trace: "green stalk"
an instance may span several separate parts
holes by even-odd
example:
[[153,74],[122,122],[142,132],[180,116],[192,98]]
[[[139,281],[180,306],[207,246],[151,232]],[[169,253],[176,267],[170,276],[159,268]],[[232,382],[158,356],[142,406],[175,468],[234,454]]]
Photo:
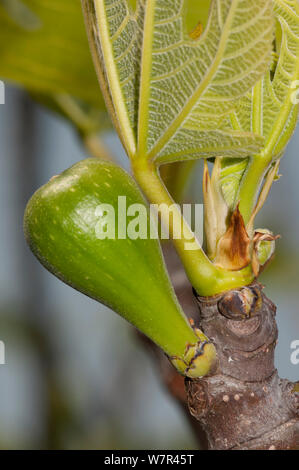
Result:
[[259,192],[263,182],[264,177],[271,162],[271,159],[266,159],[260,155],[251,158],[240,186],[236,201],[240,203],[240,211],[244,219],[245,225],[249,222],[250,218],[258,197]]
[[[162,224],[169,225],[169,232],[178,254],[184,266],[187,275],[192,285],[201,296],[210,296],[218,294],[228,290],[250,284],[253,280],[254,276],[250,266],[240,271],[228,271],[214,265],[208,258],[204,252],[199,242],[195,237],[188,224],[184,218],[180,209],[175,204],[164,185],[154,164],[144,159],[136,159],[133,163],[133,168],[134,176],[150,202],[157,205],[164,204],[168,211],[161,211],[161,220]],[[181,236],[176,238],[178,228],[181,228]],[[185,249],[192,242],[192,250]]]
[[[293,133],[297,123],[298,117],[298,113],[292,113],[293,107],[292,94],[295,88],[289,87],[287,95],[281,108],[281,112],[273,127],[272,131],[267,141],[264,149],[262,153],[252,158],[241,183],[236,203],[240,201],[240,210],[246,225],[249,220],[265,175],[271,163],[283,152]],[[262,114],[263,110],[262,99],[262,81],[255,86],[254,91],[255,112],[253,118],[253,132],[262,135]],[[299,60],[293,73],[293,82],[299,77]]]
[[[246,226],[249,221],[257,199],[258,195],[260,189],[269,163],[267,159],[266,162],[262,155],[256,155],[250,159],[247,169],[241,183],[237,197],[236,202],[237,203],[241,202],[239,208],[244,220]],[[253,106],[252,127],[252,131],[258,135],[262,135],[263,115],[263,85],[262,80],[257,83],[253,90]]]

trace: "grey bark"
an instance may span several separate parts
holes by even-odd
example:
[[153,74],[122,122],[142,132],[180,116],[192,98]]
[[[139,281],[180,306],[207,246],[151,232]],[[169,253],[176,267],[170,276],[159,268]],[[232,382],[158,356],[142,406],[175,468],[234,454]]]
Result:
[[277,328],[275,319],[276,307],[265,295],[260,284],[255,283],[250,286],[242,289],[230,291],[224,294],[209,298],[203,298],[196,295],[200,313],[198,325],[215,344],[219,360],[218,369],[210,376],[196,380],[185,379],[186,388],[190,412],[200,423],[206,435],[209,449],[217,450],[252,449],[266,450],[291,449],[299,449],[299,393],[294,390],[295,384],[279,378],[274,365],[274,352],[277,340]]

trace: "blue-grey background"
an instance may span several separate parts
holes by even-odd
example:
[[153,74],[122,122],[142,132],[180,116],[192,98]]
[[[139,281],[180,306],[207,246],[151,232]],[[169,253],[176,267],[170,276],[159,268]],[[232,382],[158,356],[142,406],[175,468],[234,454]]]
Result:
[[[151,360],[136,341],[131,327],[111,311],[66,286],[44,270],[32,256],[24,241],[22,229],[22,219],[26,202],[35,190],[53,176],[87,155],[72,129],[66,122],[35,104],[21,91],[6,85],[6,104],[0,107],[0,338],[6,344],[6,365],[0,365],[0,448],[60,448],[69,449],[94,448],[105,449],[166,448],[196,448],[196,443],[181,411],[163,389]],[[263,277],[267,293],[278,306],[279,342],[277,349],[276,363],[282,377],[299,380],[299,366],[290,364],[291,342],[299,338],[299,264],[299,211],[298,207],[299,195],[299,129],[288,147],[281,166],[282,179],[276,183],[260,218],[260,227],[267,227],[282,235],[276,259]],[[104,139],[123,164],[128,165],[117,137],[110,132]],[[200,199],[200,170],[193,173],[191,192]]]

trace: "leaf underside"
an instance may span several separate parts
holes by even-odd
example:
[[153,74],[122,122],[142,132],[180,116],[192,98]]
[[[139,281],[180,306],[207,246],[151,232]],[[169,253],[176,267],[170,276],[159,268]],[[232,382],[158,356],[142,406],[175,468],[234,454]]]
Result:
[[[218,156],[242,157],[258,152],[263,144],[263,138],[247,131],[233,129],[230,122],[230,114],[234,111],[237,101],[248,92],[262,76],[269,67],[273,36],[273,13],[271,0],[212,0],[209,19],[204,33],[197,39],[191,39],[185,29],[183,0],[140,0],[135,13],[131,12],[125,0],[82,0],[89,28],[92,32],[90,37],[100,80],[111,113],[127,152],[131,158],[147,158],[159,164],[186,159]],[[200,6],[198,6],[198,15],[200,20]]]
[[[284,137],[288,132],[288,123],[283,122],[283,127],[280,117],[283,109],[288,108],[288,120],[291,124],[297,117],[299,108],[298,104],[293,104],[291,100],[291,96],[294,91],[292,83],[299,78],[299,1],[274,0],[274,11],[276,19],[281,27],[282,33],[281,43],[277,52],[278,58],[273,76],[270,70],[265,74],[261,82],[261,85],[241,99],[238,107],[235,112],[239,124],[241,129],[248,132],[253,131],[254,125],[258,131],[265,139],[265,146],[267,149],[267,144],[276,128],[280,126],[282,131],[271,148],[271,152],[274,158],[280,155],[286,144]],[[257,123],[254,123],[254,115],[259,114],[256,119]]]
[[[273,56],[272,70],[267,71],[261,81],[240,100],[232,116],[232,124],[234,128],[246,132],[254,132],[265,138],[263,149],[264,155],[270,163],[274,161],[281,156],[295,128],[298,119],[299,107],[292,99],[292,95],[295,91],[293,85],[299,78],[299,0],[273,0],[274,12],[279,33],[276,40],[276,50]],[[248,160],[233,161],[229,159],[223,159],[222,166],[221,188],[226,201],[230,207],[234,207],[239,186],[248,164]],[[255,158],[259,158],[258,154]]]

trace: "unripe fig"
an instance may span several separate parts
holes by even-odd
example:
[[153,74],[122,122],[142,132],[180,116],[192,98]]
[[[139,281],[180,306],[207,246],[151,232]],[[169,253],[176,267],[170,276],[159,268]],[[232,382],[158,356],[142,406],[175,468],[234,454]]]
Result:
[[[149,238],[150,217],[147,204],[134,180],[122,169],[115,164],[97,159],[86,159],[76,164],[58,176],[53,178],[35,193],[27,205],[24,221],[25,236],[32,251],[42,264],[52,273],[67,284],[94,299],[108,306],[130,322],[162,348],[169,357],[182,359],[179,369],[183,374],[192,364],[190,358],[184,363],[185,352],[190,350],[191,344],[196,350],[199,338],[187,321],[176,298],[166,270],[158,239]],[[143,221],[148,225],[145,239],[135,238],[131,224],[134,210],[139,208],[143,214]],[[202,376],[210,368],[210,359],[203,358],[197,373]],[[127,217],[124,205],[128,208],[135,204],[131,217]],[[214,347],[210,345],[206,348],[209,356],[213,356]],[[131,228],[131,239],[125,232]],[[120,197],[123,210],[119,209]]]

